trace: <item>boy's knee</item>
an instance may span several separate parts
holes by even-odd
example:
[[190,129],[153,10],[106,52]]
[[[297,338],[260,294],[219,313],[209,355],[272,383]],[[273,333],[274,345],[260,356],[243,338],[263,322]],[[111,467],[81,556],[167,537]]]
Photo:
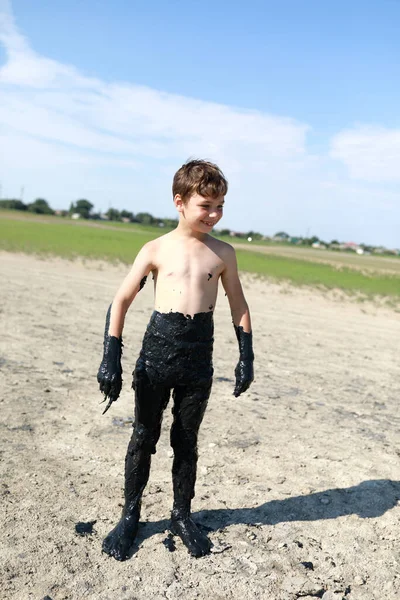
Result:
[[173,449],[175,454],[182,454],[189,457],[197,458],[197,433],[185,431],[178,427],[172,425],[170,439],[170,444]]
[[154,454],[156,451],[156,441],[155,437],[154,432],[149,429],[142,424],[134,425],[134,429],[129,445],[128,449],[128,453],[132,455],[137,452],[142,451],[147,451]]

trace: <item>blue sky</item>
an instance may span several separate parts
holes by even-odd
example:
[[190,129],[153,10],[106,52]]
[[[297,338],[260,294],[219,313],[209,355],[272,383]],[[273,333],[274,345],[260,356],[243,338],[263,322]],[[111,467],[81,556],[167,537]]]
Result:
[[157,216],[174,216],[170,187],[174,172],[190,155],[215,160],[224,170],[230,183],[222,225],[238,230],[256,230],[269,235],[283,229],[294,235],[314,234],[323,237],[400,247],[400,44],[397,27],[400,20],[400,3],[396,0],[336,2],[280,0],[164,2],[85,0],[30,1],[26,0],[0,0],[0,180],[4,196],[19,196],[21,185],[25,187],[24,201],[44,196],[53,207],[61,208],[80,197],[88,198],[100,211],[112,206],[137,212],[147,210]]

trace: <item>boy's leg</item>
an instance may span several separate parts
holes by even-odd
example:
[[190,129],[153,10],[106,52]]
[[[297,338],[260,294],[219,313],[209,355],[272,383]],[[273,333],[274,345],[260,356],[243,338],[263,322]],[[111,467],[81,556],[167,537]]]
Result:
[[206,535],[202,533],[190,517],[191,501],[194,496],[197,464],[197,441],[199,428],[202,421],[211,389],[211,380],[203,386],[179,386],[175,388],[173,393],[174,401],[173,413],[174,417],[171,433],[171,445],[174,451],[174,457],[172,474],[173,478],[174,502],[171,517],[171,530],[173,534],[179,535],[191,554],[197,558],[208,553],[210,548],[210,542]]
[[117,525],[108,535],[103,542],[103,551],[121,561],[129,557],[129,552],[136,535],[140,513],[142,493],[148,481],[151,459],[151,454],[155,452],[161,429],[162,415],[170,397],[170,388],[160,385],[151,385],[145,370],[136,369],[135,374],[135,421],[133,433],[129,443],[125,461],[125,503],[120,521]]

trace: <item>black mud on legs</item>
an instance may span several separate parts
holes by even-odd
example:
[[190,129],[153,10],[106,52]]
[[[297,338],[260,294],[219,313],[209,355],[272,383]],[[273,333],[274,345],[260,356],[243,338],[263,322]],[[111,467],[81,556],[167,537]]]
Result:
[[207,385],[196,387],[186,386],[175,388],[174,393],[174,406],[173,411],[174,419],[171,431],[171,445],[174,451],[173,471],[172,471],[174,498],[170,529],[173,534],[179,536],[191,555],[195,557],[200,557],[209,553],[211,544],[208,538],[193,521],[190,515],[191,509],[191,501],[194,495],[197,467],[197,440],[199,428],[201,424],[211,390],[211,381]]
[[103,551],[117,560],[122,561],[128,558],[137,533],[140,515],[142,494],[148,479],[151,459],[151,450],[152,446],[149,442],[149,436],[144,427],[139,426],[134,429],[128,448],[125,460],[125,503],[121,518],[119,522],[103,541]]
[[130,557],[139,524],[141,498],[149,476],[151,456],[155,451],[160,433],[163,412],[168,403],[171,389],[174,389],[174,420],[171,432],[171,444],[174,450],[173,476],[174,504],[171,516],[171,532],[178,535],[193,556],[201,556],[209,552],[210,542],[193,521],[190,516],[191,501],[194,496],[197,461],[197,436],[211,390],[212,378],[213,318],[211,313],[198,313],[192,317],[178,313],[161,313],[154,311],[144,337],[142,349],[134,371],[135,409],[135,422],[133,434],[127,452],[125,468],[125,504],[120,521],[103,541],[103,551],[118,560],[125,560]]

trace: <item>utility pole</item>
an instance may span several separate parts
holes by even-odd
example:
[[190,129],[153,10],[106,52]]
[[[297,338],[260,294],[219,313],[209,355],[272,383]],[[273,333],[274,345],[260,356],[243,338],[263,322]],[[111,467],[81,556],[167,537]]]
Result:
[[21,202],[23,201],[24,193],[24,186],[22,186],[21,189],[20,194],[20,198]]

